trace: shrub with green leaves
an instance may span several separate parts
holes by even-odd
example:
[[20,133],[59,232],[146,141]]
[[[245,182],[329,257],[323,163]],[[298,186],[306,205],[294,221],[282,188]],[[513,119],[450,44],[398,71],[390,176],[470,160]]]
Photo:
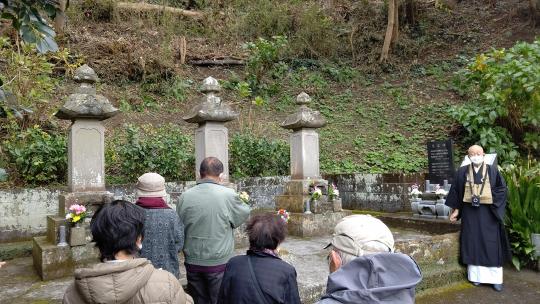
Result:
[[289,147],[287,143],[283,141],[272,141],[265,138],[258,138],[250,134],[236,134],[231,139],[229,144],[230,162],[230,169],[231,175],[235,178],[265,176],[280,176],[289,174],[289,164],[290,156]]
[[137,127],[129,124],[126,129],[127,134],[124,138],[108,146],[107,157],[108,162],[111,162],[111,169],[117,162],[119,165],[119,174],[128,178],[133,181],[139,176],[147,172],[157,172],[163,176],[168,180],[192,180],[194,177],[194,169],[195,167],[193,145],[191,136],[183,134],[181,127],[170,124],[154,128],[147,126]]
[[507,184],[508,190],[508,203],[505,224],[508,231],[513,256],[512,263],[518,270],[523,266],[531,265],[535,262],[534,249],[531,239],[531,233],[540,233],[540,165],[537,161],[529,160],[528,162],[506,167],[502,172]]
[[64,134],[52,133],[45,132],[38,125],[32,128],[28,128],[12,138],[5,141],[3,151],[8,155],[10,162],[16,170],[16,175],[20,176],[26,183],[33,185],[41,185],[64,181],[67,170],[67,149],[66,138]]
[[288,43],[287,37],[283,36],[275,36],[269,40],[262,38],[258,38],[256,41],[247,43],[243,46],[249,51],[249,56],[246,65],[246,70],[252,90],[256,90],[261,83],[264,77],[268,77],[276,70],[280,70],[284,69],[283,57],[285,53]]
[[41,53],[54,52],[58,51],[58,46],[54,39],[56,33],[46,20],[44,16],[54,19],[59,12],[58,8],[59,0],[0,0],[0,20],[5,19],[10,20],[12,25],[18,32],[24,42],[30,44],[35,44],[36,49]]
[[492,51],[486,54],[481,54],[462,71],[456,80],[458,86],[468,92],[469,103],[452,108],[452,115],[468,132],[468,141],[477,142],[486,147],[489,152],[497,152],[502,163],[513,162],[519,155],[518,146],[523,151],[539,155],[538,147],[540,143],[537,135],[540,131],[540,38],[532,43],[520,42],[508,50],[502,49]]

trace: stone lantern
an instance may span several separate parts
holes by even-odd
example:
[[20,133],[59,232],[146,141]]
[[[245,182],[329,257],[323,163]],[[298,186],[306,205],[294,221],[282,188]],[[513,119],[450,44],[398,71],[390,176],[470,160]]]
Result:
[[[342,211],[340,201],[329,201],[327,196],[328,190],[328,181],[321,178],[319,162],[319,135],[316,129],[326,126],[325,118],[317,111],[311,109],[307,106],[311,101],[309,95],[303,92],[297,96],[296,103],[300,106],[294,114],[289,115],[280,126],[293,131],[290,137],[290,166],[291,180],[284,185],[284,194],[276,196],[276,209],[285,209],[290,212],[291,218],[288,225],[289,234],[302,237],[319,236],[331,233],[335,225],[348,212]],[[317,200],[311,200],[311,193],[316,189],[320,189],[323,195]]]
[[[98,79],[96,73],[87,65],[83,65],[75,71],[74,80],[80,85],[74,93],[69,95],[65,103],[55,116],[61,119],[69,120],[73,123],[69,126],[68,145],[68,191],[59,194],[59,215],[47,216],[47,236],[34,238],[33,249],[34,266],[42,279],[52,279],[72,275],[74,267],[83,266],[97,261],[98,253],[91,242],[91,236],[88,228],[91,215],[99,205],[112,201],[113,195],[105,189],[105,130],[102,121],[115,115],[120,111],[111,105],[107,98],[97,93],[94,86]],[[73,204],[85,205],[88,211],[89,217],[80,225],[73,227],[66,221],[65,216],[69,208]],[[69,228],[69,246],[65,246],[65,240],[60,240],[60,235],[65,236],[65,233],[60,234],[62,225]]]
[[207,157],[216,157],[224,164],[223,180],[228,183],[229,175],[228,130],[224,124],[237,118],[238,114],[228,105],[222,102],[221,98],[217,94],[222,90],[216,78],[209,77],[204,80],[200,91],[205,94],[200,103],[191,110],[190,113],[183,118],[186,122],[199,124],[195,134],[195,140],[196,180],[200,179],[199,172],[200,165],[203,159]]

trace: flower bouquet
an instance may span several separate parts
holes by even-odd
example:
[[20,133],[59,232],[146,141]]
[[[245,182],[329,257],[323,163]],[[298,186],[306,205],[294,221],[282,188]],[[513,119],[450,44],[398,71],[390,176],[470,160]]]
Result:
[[328,196],[330,200],[335,200],[333,199],[339,198],[339,191],[335,185],[336,184],[332,184],[328,189]]
[[239,197],[242,202],[246,204],[249,204],[250,197],[248,193],[244,191],[243,191],[239,193]]
[[447,191],[443,188],[442,188],[438,185],[437,185],[435,190],[435,194],[441,199],[445,197],[448,193],[448,191]]
[[277,213],[278,216],[286,223],[288,223],[289,219],[289,213],[284,209],[279,209]]
[[415,184],[411,186],[411,190],[410,195],[415,199],[416,199],[423,193],[419,190],[419,186],[416,184]]
[[66,213],[66,218],[69,222],[74,224],[78,224],[83,222],[87,215],[87,211],[85,206],[83,205],[74,204],[69,207],[69,211],[70,211],[67,215]]
[[319,188],[315,188],[311,194],[311,199],[314,201],[316,201],[322,197],[322,190]]

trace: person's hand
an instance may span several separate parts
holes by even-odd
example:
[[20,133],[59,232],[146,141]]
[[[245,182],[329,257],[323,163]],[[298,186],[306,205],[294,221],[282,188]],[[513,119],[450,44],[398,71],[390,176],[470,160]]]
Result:
[[459,209],[455,209],[451,214],[449,219],[450,219],[451,222],[456,222],[457,220],[457,218],[459,214]]
[[5,262],[1,262],[0,260],[0,268],[3,268],[1,267],[7,263]]

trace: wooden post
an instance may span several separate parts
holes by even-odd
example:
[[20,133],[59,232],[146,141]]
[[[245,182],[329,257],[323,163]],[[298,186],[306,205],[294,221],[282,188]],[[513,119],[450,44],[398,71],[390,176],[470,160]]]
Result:
[[180,50],[179,49],[180,54],[180,64],[185,64],[186,60],[187,49],[187,45],[185,36],[182,36],[180,39],[180,46],[179,44]]

